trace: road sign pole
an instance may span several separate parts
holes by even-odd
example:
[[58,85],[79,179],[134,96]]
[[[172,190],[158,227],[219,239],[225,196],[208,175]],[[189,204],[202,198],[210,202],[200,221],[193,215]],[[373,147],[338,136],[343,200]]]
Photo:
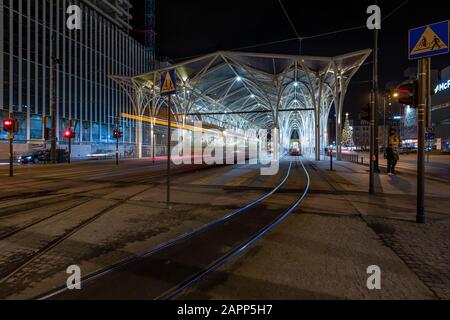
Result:
[[426,127],[428,128],[432,128],[431,109],[431,61],[431,57],[427,57],[429,58],[426,58],[427,62],[427,80],[426,78],[427,90],[426,109]]
[[[378,42],[379,36],[379,30],[375,27],[374,34],[374,52],[373,75],[373,86],[374,96],[372,113],[373,115],[373,129],[374,139],[373,143],[374,153],[375,158],[373,160],[373,169],[374,173],[380,173],[379,166],[379,143],[378,130],[379,132],[378,123],[378,119],[379,97],[379,74],[378,76],[379,68],[378,69],[379,61]],[[376,5],[379,1],[375,1]]]
[[167,201],[167,206],[170,210],[171,207],[170,205],[171,197],[170,191],[171,179],[171,129],[171,101],[172,103],[171,95],[169,95],[168,98],[168,110],[167,114],[168,119],[167,144],[167,198],[166,203]]
[[171,209],[170,203],[171,201],[170,191],[171,177],[171,128],[172,113],[171,111],[172,99],[171,95],[177,93],[176,84],[176,74],[175,70],[171,70],[166,72],[161,73],[161,86],[160,90],[161,96],[168,96],[167,121],[168,125],[167,126],[167,198],[166,200],[168,209]]
[[427,91],[427,75],[429,59],[420,59],[418,63],[419,96],[418,111],[418,155],[417,166],[418,164],[417,173],[417,211],[416,222],[422,224],[426,223],[424,198],[425,188],[424,174],[425,170],[425,135],[426,107],[428,94]]
[[[449,53],[450,44],[449,37],[450,22],[448,20],[414,29],[409,31],[409,60],[419,59],[418,66],[418,101],[417,105],[418,135],[417,182],[417,210],[416,221],[421,224],[426,223],[424,198],[425,188],[425,181],[424,179],[426,154],[425,153],[425,127],[431,127],[431,87],[430,83],[431,71],[431,56]],[[430,138],[429,131],[426,138]]]
[[[427,59],[427,89],[426,110],[426,128],[432,128],[431,109],[431,60],[431,56],[425,59]],[[429,164],[430,160],[430,155],[431,149],[430,149],[432,144],[429,141],[427,148],[427,164]]]

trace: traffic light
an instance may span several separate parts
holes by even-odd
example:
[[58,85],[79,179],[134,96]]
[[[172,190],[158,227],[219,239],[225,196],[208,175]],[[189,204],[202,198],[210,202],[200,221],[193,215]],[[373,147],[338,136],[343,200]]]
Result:
[[11,119],[6,119],[4,120],[3,121],[3,127],[4,131],[9,132],[13,132],[14,125],[14,121]]
[[18,120],[10,119],[7,119],[3,120],[3,127],[4,131],[11,133],[14,133],[19,132],[19,122]]
[[75,132],[71,129],[66,129],[64,132],[64,137],[70,140],[70,139],[74,139],[75,137]]
[[364,121],[370,122],[371,120],[371,104],[369,103],[361,109],[361,120],[366,120]]
[[416,80],[412,80],[414,81],[410,81],[400,84],[397,88],[395,97],[396,96],[398,96],[398,101],[399,103],[404,105],[408,105],[412,107],[417,107],[419,102],[418,95],[419,92],[418,87],[418,81]]
[[116,129],[116,130],[113,131],[113,134],[114,138],[118,140],[118,139],[122,138],[122,132],[120,132],[120,131]]

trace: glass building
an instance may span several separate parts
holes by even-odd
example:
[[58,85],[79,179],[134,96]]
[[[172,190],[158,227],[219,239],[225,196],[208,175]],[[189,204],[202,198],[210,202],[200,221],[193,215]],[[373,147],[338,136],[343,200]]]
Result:
[[[108,149],[113,140],[114,118],[124,113],[132,113],[130,100],[119,86],[108,77],[112,74],[117,75],[140,74],[149,71],[153,59],[150,55],[155,50],[146,50],[143,45],[130,36],[131,4],[126,0],[0,0],[0,120],[5,119],[11,111],[20,122],[20,131],[15,136],[15,142],[23,148],[43,144],[44,126],[43,117],[50,115],[51,60],[53,56],[59,59],[56,84],[58,143],[64,144],[63,132],[71,119],[77,136],[74,142],[74,156],[87,154],[99,150]],[[73,12],[67,13],[68,8],[73,5],[80,7],[81,29],[70,30],[67,26],[67,21]],[[122,143],[133,145],[135,138],[134,124],[132,120],[123,120],[121,127],[124,134]],[[6,139],[5,133],[1,132],[0,138]]]

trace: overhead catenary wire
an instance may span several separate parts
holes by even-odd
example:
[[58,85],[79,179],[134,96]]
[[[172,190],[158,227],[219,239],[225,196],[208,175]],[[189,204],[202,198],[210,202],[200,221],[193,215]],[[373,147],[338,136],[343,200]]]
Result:
[[282,2],[282,0],[278,0],[279,3],[290,25],[296,35],[299,42],[299,55],[301,55],[302,49],[302,41],[303,39],[299,34],[293,22],[284,6]]
[[302,39],[301,38],[295,27],[295,26],[292,21],[282,2],[283,1],[279,0],[278,1],[287,19],[296,35],[298,39]]
[[408,3],[409,3],[409,0],[406,0],[393,10],[387,15],[382,19],[382,23],[383,22],[389,18],[396,12],[399,10]]
[[[228,49],[228,51],[237,51],[255,48],[290,42],[295,41],[299,41],[307,40],[343,33],[362,29],[367,28],[367,25],[363,25],[341,29],[313,35],[301,37],[292,23],[292,27],[296,33],[297,37],[293,38],[289,38],[259,43],[252,45],[245,46]],[[406,0],[386,15],[382,20],[383,23],[392,16],[404,6],[409,3],[409,0]],[[185,57],[181,57],[173,59],[175,61],[180,61],[193,58],[199,57],[203,55],[194,55]],[[293,21],[289,18],[290,24]],[[283,4],[280,2],[281,6]]]

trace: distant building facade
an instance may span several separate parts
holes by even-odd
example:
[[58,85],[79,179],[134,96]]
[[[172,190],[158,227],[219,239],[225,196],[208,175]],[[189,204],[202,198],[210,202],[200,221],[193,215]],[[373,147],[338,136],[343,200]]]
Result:
[[356,147],[364,150],[368,148],[370,144],[370,124],[368,121],[362,120],[361,121],[355,122],[353,126],[353,137],[354,143]]

